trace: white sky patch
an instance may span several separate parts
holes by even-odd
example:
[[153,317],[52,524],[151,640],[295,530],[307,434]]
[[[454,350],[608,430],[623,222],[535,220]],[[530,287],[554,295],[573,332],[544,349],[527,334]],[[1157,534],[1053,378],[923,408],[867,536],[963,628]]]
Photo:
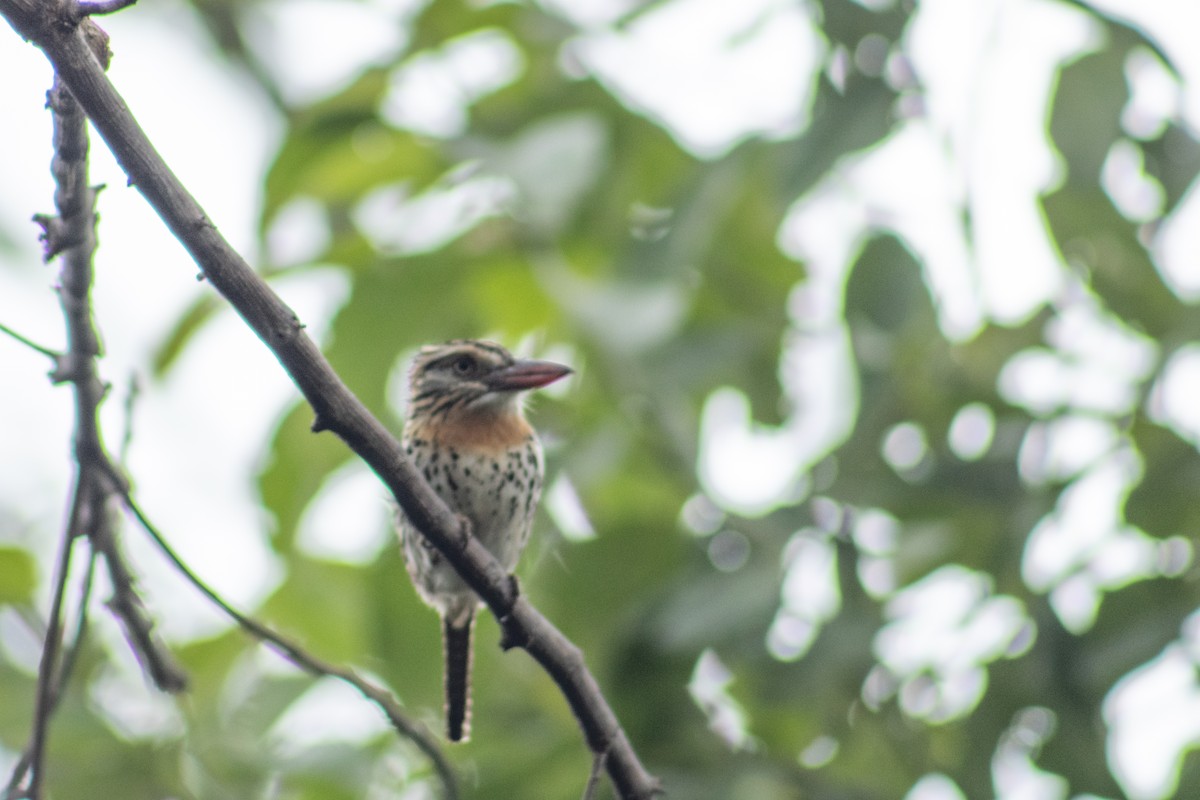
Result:
[[437,137],[460,136],[467,128],[469,106],[479,99],[507,85],[519,77],[525,66],[523,53],[505,32],[498,29],[482,29],[448,41],[438,49],[423,51],[402,64],[392,73],[390,86],[380,109],[383,118],[398,127]]
[[326,743],[364,744],[388,731],[390,727],[378,708],[363,697],[356,689],[337,679],[326,677],[320,679],[284,712],[272,727],[269,735],[287,751],[298,753],[307,748]]
[[1143,0],[1095,0],[1091,4],[1104,11],[1132,21],[1163,49],[1181,74],[1184,85],[1182,108],[1184,118],[1194,130],[1200,130],[1200,53],[1195,46],[1194,32],[1200,23],[1200,7],[1192,0],[1156,0],[1148,3]]
[[1018,456],[1019,471],[1024,480],[1037,486],[1051,480],[1066,480],[1074,477],[1101,460],[1103,456],[1115,450],[1119,442],[1117,427],[1108,417],[1068,414],[1043,422],[1036,422],[1029,426],[1023,439]]
[[726,513],[704,494],[695,494],[683,504],[680,514],[680,521],[684,528],[694,535],[705,536],[713,534],[720,530],[726,519]]
[[396,541],[386,533],[392,528],[393,511],[388,501],[388,493],[375,474],[360,460],[354,459],[328,476],[301,517],[296,545],[304,552],[315,557],[353,564],[370,564],[384,547]]
[[[809,468],[850,434],[857,411],[858,387],[851,361],[851,346],[845,325],[833,324],[823,329],[803,327],[785,340],[781,357],[780,380],[793,410],[782,427],[762,426],[751,420],[749,402],[741,392],[729,386],[712,392],[702,411],[698,473],[706,493],[722,508],[748,515],[759,515],[784,502],[795,500],[809,490],[806,475]],[[828,308],[839,301],[826,292],[841,291],[833,282],[820,282],[808,299],[818,308]],[[757,464],[758,469],[746,469],[746,464]]]
[[1165,554],[1162,545],[1139,529],[1123,524],[1122,507],[1129,492],[1141,477],[1141,463],[1129,449],[1119,449],[1104,457],[1064,490],[1055,509],[1035,525],[1028,537],[1022,563],[1022,576],[1032,590],[1049,594],[1050,603],[1065,627],[1076,633],[1085,632],[1094,622],[1104,593],[1162,573]]
[[997,800],[1067,800],[1070,786],[1064,777],[1042,770],[1035,761],[1042,745],[1053,736],[1058,721],[1052,711],[1045,708],[1029,707],[1017,713],[1011,726],[1002,736],[992,760],[992,774]]
[[971,403],[961,407],[952,420],[947,435],[948,446],[957,457],[965,461],[974,461],[983,457],[992,444],[995,431],[995,416],[990,407],[983,403]]
[[573,483],[565,473],[560,473],[548,489],[543,499],[543,505],[564,537],[571,541],[586,541],[596,538],[596,533]]
[[[113,14],[104,21],[115,51],[109,76],[160,153],[223,234],[252,265],[257,262],[257,224],[265,165],[277,148],[285,125],[239,68],[221,58],[208,38],[196,35],[197,19],[183,4],[151,5],[131,13]],[[141,323],[148,316],[174,322],[179,295],[212,290],[188,279],[197,272],[190,258],[136,189],[128,186],[126,176],[97,136],[91,149],[91,182],[108,184],[98,203],[103,219],[97,256],[98,288],[117,283],[118,264],[137,275],[140,286],[134,296],[156,298],[134,318]],[[122,296],[119,314],[98,312],[107,339],[119,316],[128,313],[128,295]],[[150,337],[142,336],[139,344],[148,347]],[[32,153],[50,153],[44,145]],[[48,114],[40,123],[49,126]],[[42,177],[33,186],[48,182]]]
[[290,202],[274,215],[266,235],[267,257],[270,264],[277,268],[304,264],[312,261],[327,249],[332,239],[329,223],[322,204],[313,198],[299,198]]
[[807,652],[824,624],[835,616],[841,607],[841,598],[836,577],[837,557],[835,546],[823,532],[807,529],[794,535],[786,546],[783,558],[785,572],[781,590],[781,605],[768,631],[767,646],[773,656],[780,660],[787,661],[798,659]]
[[891,595],[896,590],[897,580],[894,556],[900,533],[900,523],[894,516],[880,509],[868,508],[854,510],[852,537],[858,549],[858,577],[863,589],[871,596],[881,600]]
[[1114,531],[1125,496],[1136,483],[1141,473],[1139,461],[1126,449],[1107,458],[1065,489],[1060,496],[1056,509],[1034,528],[1027,541],[1023,569],[1024,580],[1034,591],[1044,591],[1052,587],[1084,564]]
[[637,0],[539,0],[540,5],[568,19],[576,26],[591,30],[616,23],[621,17],[637,8],[638,4]]
[[1130,98],[1122,112],[1121,121],[1123,130],[1136,139],[1147,140],[1159,137],[1169,121],[1178,117],[1181,111],[1182,87],[1178,80],[1152,51],[1144,47],[1139,47],[1132,50],[1126,60],[1127,83],[1130,91]]
[[783,3],[772,0],[672,0],[637,17],[626,29],[589,35],[573,43],[576,55],[625,102],[655,118],[685,147],[700,157],[717,158],[742,139],[752,135],[781,136],[799,131],[807,124],[815,79],[825,55],[826,43],[810,15],[814,12],[808,3]]
[[1162,273],[1173,290],[1184,299],[1193,302],[1200,297],[1200,184],[1194,182],[1187,189],[1175,208],[1161,223],[1153,243],[1155,253]]
[[789,297],[789,311],[795,324],[804,332],[825,330],[842,324],[843,289],[851,261],[862,249],[860,234],[867,222],[867,210],[856,196],[857,192],[847,190],[840,181],[829,180],[818,184],[810,193],[793,205],[779,230],[778,241],[781,251],[806,265],[806,274],[803,281],[797,284]]
[[[1178,111],[1184,125],[1195,135],[1200,129],[1200,51],[1195,47],[1194,32],[1200,24],[1200,6],[1190,0],[1158,0],[1148,3],[1141,0],[1096,0],[1095,7],[1131,21],[1162,48],[1180,75],[1178,88],[1172,87],[1176,80],[1152,64],[1158,59],[1138,49],[1132,53],[1127,71],[1134,89],[1132,101],[1121,118],[1126,129],[1132,136],[1153,136],[1158,127],[1158,118]],[[1153,249],[1159,269],[1173,290],[1189,301],[1200,297],[1200,191],[1194,182],[1177,207],[1158,228],[1153,240]]]
[[953,780],[941,773],[927,774],[919,779],[905,796],[903,800],[966,800],[965,795]]
[[509,141],[490,149],[482,169],[512,179],[517,196],[513,211],[523,224],[544,232],[547,237],[555,237],[576,211],[579,201],[596,182],[607,164],[608,128],[599,116],[586,113],[566,113],[542,119],[525,127]]
[[836,756],[840,749],[840,743],[833,736],[821,735],[808,744],[799,754],[798,759],[801,765],[809,769],[817,769],[831,762]]
[[733,675],[713,649],[705,649],[697,660],[688,687],[692,699],[708,719],[710,729],[722,739],[733,750],[749,749],[753,743],[747,728],[747,717],[741,705],[728,691],[734,680]]
[[1110,768],[1131,800],[1158,800],[1173,795],[1185,752],[1200,744],[1200,686],[1197,682],[1197,662],[1184,646],[1178,643],[1168,646],[1158,657],[1127,674],[1112,688],[1103,705],[1103,715],[1109,729],[1107,748]]
[[1151,375],[1158,357],[1158,345],[1101,308],[1096,298],[1084,292],[1062,306],[1048,324],[1045,337],[1051,347],[1031,347],[1014,354],[1002,369],[998,379],[998,387],[1002,396],[1013,404],[1023,406],[1036,416],[1043,416],[1059,409],[1069,408],[1109,415],[1130,413],[1139,401],[1143,382]]
[[1168,425],[1183,438],[1195,445],[1200,445],[1200,405],[1195,401],[1200,394],[1200,344],[1182,346],[1173,353],[1163,368],[1152,392],[1149,412],[1156,421]]
[[1101,178],[1102,186],[1122,215],[1131,222],[1140,223],[1150,221],[1161,215],[1165,201],[1165,192],[1161,184],[1145,172],[1144,155],[1139,145],[1127,139],[1119,139],[1113,144],[1103,165]]
[[1032,624],[1019,601],[1010,596],[992,594],[989,576],[955,565],[946,565],[897,592],[885,607],[886,624],[875,636],[874,649],[879,660],[894,676],[902,709],[911,716],[935,723],[956,718],[973,709],[987,688],[986,664],[998,658],[1015,656],[1014,647],[1020,641],[1033,642],[1028,630]]
[[89,702],[100,708],[111,730],[126,741],[151,740],[177,736],[184,731],[184,722],[173,698],[148,686],[145,676],[132,658],[104,665],[99,676],[93,678],[87,685]]
[[989,316],[1001,322],[1018,322],[1061,290],[1062,269],[1035,198],[1057,180],[1059,171],[1043,125],[1055,79],[1055,66],[1098,43],[1097,27],[1084,13],[1045,0],[984,0],[967,4],[953,0],[929,0],[920,4],[906,38],[906,48],[925,87],[930,119],[949,148],[967,193],[972,225],[974,263]]
[[506,179],[481,175],[458,182],[445,182],[414,197],[410,195],[405,184],[383,186],[373,191],[360,201],[354,210],[353,219],[365,236],[383,253],[408,254],[428,252],[443,246],[472,228],[483,220],[504,213],[514,195],[514,186]]
[[[716,390],[706,401],[702,415],[701,428],[700,479],[706,490],[724,506],[749,514],[761,514],[793,495],[800,484],[802,464],[798,457],[793,438],[787,431],[756,425],[751,421],[749,404],[744,394],[732,387]],[[754,464],[756,469],[746,469],[747,464]]]
[[406,29],[399,16],[379,3],[325,0],[275,0],[271,2],[253,6],[253,22],[247,30],[258,52],[266,54],[266,65],[289,101],[298,104],[309,103],[339,90],[359,74],[365,64],[386,62],[406,44]]
[[918,467],[929,453],[929,445],[923,429],[914,422],[901,422],[889,429],[884,436],[881,448],[883,458],[893,469],[902,474],[908,473]]
[[935,298],[940,324],[948,336],[962,337],[974,332],[982,321],[982,302],[976,280],[967,268],[971,255],[962,221],[963,190],[960,179],[935,133],[924,120],[905,121],[877,146],[844,157],[833,172],[793,205],[780,229],[779,246],[786,253],[808,265],[808,274],[793,299],[793,313],[800,325],[819,325],[840,313],[843,284],[866,236],[881,231],[895,232],[919,257]]

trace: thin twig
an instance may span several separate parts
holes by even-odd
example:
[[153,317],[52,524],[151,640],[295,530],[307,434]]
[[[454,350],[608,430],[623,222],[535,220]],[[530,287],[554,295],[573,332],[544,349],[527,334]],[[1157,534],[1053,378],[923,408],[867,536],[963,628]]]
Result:
[[352,686],[381,709],[398,733],[411,741],[429,758],[442,782],[444,798],[454,800],[459,796],[456,776],[438,743],[423,725],[409,718],[391,694],[385,689],[362,677],[352,669],[330,663],[306,651],[303,647],[251,617],[237,610],[197,575],[175,551],[127,491],[121,495],[126,507],[167,558],[186,580],[248,633],[265,643],[290,662],[311,675],[335,677]]
[[124,424],[121,442],[118,452],[118,463],[124,465],[128,463],[129,452],[133,441],[134,429],[134,412],[140,392],[140,383],[136,373],[132,373],[129,379],[123,407]]
[[581,800],[593,800],[594,794],[598,786],[604,767],[604,763],[606,759],[606,752],[593,753],[593,761],[589,777]]
[[80,597],[76,617],[76,624],[70,647],[64,653],[53,700],[56,708],[72,675],[89,628],[90,614],[90,603],[98,552],[91,548],[80,591]]
[[[77,476],[68,522],[63,531],[54,578],[54,590],[38,672],[37,690],[26,769],[33,772],[25,796],[38,800],[44,794],[44,757],[49,724],[56,702],[59,652],[61,644],[62,606],[70,570],[71,557],[81,516],[86,514],[86,500]],[[12,794],[20,781],[15,771],[5,796]]]
[[17,341],[56,362],[61,358],[61,353],[47,347],[40,345],[28,338],[15,331],[7,325],[0,323],[0,333],[4,333]]
[[[57,678],[54,683],[47,716],[56,709],[68,684],[84,642],[88,627],[90,600],[92,590],[96,559],[96,553],[92,549],[87,565],[80,594],[75,630],[70,647],[64,651]],[[18,792],[18,788],[28,773],[33,760],[32,742],[22,753],[13,771],[2,795],[5,800],[15,800],[19,797],[31,795]]]

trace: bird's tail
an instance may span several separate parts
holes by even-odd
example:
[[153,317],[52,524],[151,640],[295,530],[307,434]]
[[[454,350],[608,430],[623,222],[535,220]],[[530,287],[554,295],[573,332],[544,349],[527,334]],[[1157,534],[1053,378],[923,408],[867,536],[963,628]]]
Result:
[[472,637],[475,614],[471,613],[463,624],[456,624],[448,619],[443,620],[444,674],[445,709],[448,740],[452,742],[466,741],[469,737],[471,701],[470,688],[470,677],[472,662]]

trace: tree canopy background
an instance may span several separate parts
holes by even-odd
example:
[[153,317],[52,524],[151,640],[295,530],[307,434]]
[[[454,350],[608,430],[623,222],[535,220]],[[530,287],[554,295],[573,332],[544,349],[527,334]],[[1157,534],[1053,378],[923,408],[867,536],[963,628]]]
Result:
[[[549,454],[547,510],[520,575],[534,603],[581,647],[640,756],[677,798],[1169,797],[1195,794],[1200,622],[1194,560],[1197,416],[1196,265],[1197,84],[1169,27],[1085,2],[645,2],[620,7],[551,2],[327,4],[334,14],[371,10],[399,30],[398,45],[321,90],[296,91],[278,37],[288,3],[198,1],[156,12],[190,25],[255,93],[281,134],[262,180],[255,248],[261,270],[282,287],[308,273],[338,276],[318,332],[333,366],[379,417],[396,421],[405,360],[423,342],[482,335],[575,364],[579,377],[531,407]],[[113,677],[137,668],[101,613],[50,735],[53,796],[358,798],[425,795],[437,786],[424,761],[367,711],[333,725],[356,697],[287,669],[234,627],[173,637],[193,689],[172,701]],[[379,675],[414,713],[437,728],[440,704],[438,624],[411,591],[377,491],[338,441],[309,433],[311,410],[293,399],[268,430],[248,430],[269,569],[257,588],[230,590],[322,657]],[[522,654],[501,655],[490,618],[477,633],[474,740],[451,753],[478,797],[578,798],[590,765],[576,725],[554,685]],[[44,614],[56,515],[0,487],[0,764],[13,763],[28,734],[39,616]],[[143,396],[174,382],[228,311],[205,287],[138,355]],[[195,400],[217,419],[234,417],[253,377]],[[42,400],[54,391],[26,367],[6,369],[6,392]],[[0,227],[6,270],[26,269],[28,228]],[[97,272],[150,270],[188,281],[188,264],[106,264],[102,244]],[[48,189],[7,185],[4,204],[32,214]],[[150,608],[171,620],[170,579],[151,578]],[[227,453],[187,450],[198,471],[226,471]],[[138,455],[136,434],[129,455],[134,481],[157,467]],[[332,31],[304,48],[347,47]]]

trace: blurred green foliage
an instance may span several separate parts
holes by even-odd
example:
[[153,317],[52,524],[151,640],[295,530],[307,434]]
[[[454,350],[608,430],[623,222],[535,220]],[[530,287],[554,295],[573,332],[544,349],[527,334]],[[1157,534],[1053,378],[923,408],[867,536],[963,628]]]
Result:
[[[1048,232],[1096,307],[1164,346],[1128,408],[1101,411],[1067,398],[1048,410],[1031,408],[1000,389],[1002,372],[1019,353],[1065,349],[1051,334],[1066,308],[1048,308],[1010,327],[988,326],[963,341],[944,337],[920,257],[890,234],[863,241],[842,299],[859,396],[852,431],[815,465],[795,497],[753,516],[714,504],[697,476],[704,405],[719,387],[736,387],[765,431],[800,413],[780,378],[788,346],[806,327],[790,300],[807,271],[778,247],[779,229],[793,202],[894,131],[919,87],[856,71],[817,76],[810,126],[778,141],[749,138],[719,157],[698,160],[652,120],[622,104],[598,82],[563,69],[576,27],[540,4],[429,1],[412,16],[407,48],[391,63],[372,66],[334,95],[303,106],[288,105],[243,32],[257,3],[195,0],[194,7],[223,49],[278,102],[288,129],[264,181],[263,238],[293,203],[315,203],[330,234],[324,249],[302,264],[265,264],[272,276],[330,263],[342,268],[351,288],[324,345],[333,365],[378,416],[395,421],[387,389],[398,361],[421,343],[460,336],[491,336],[540,348],[567,345],[579,375],[568,398],[540,397],[535,420],[548,441],[550,479],[568,476],[597,535],[581,542],[557,535],[546,514],[522,578],[534,602],[581,648],[643,760],[676,799],[900,798],[927,773],[943,773],[969,797],[996,796],[995,764],[1015,747],[1033,766],[1065,778],[1072,794],[1122,797],[1107,757],[1102,701],[1115,682],[1174,642],[1199,600],[1191,562],[1101,589],[1098,616],[1075,630],[1065,626],[1049,599],[1058,579],[1030,579],[1030,531],[1065,507],[1065,491],[1090,465],[1031,480],[1023,467],[1043,426],[1077,413],[1105,422],[1142,467],[1122,516],[1169,550],[1195,538],[1196,447],[1151,412],[1150,387],[1171,354],[1196,336],[1196,310],[1165,284],[1145,241],[1151,226],[1179,204],[1200,166],[1198,142],[1177,120],[1137,146],[1165,190],[1164,205],[1150,224],[1126,221],[1100,183],[1130,93],[1123,74],[1130,51],[1157,48],[1124,23],[1078,2],[1104,33],[1104,44],[1062,68],[1046,123],[1066,176],[1042,201]],[[311,682],[248,667],[255,645],[236,631],[182,649],[194,689],[180,704],[186,730],[163,741],[117,741],[84,697],[69,695],[54,728],[51,785],[57,797],[95,796],[90,787],[119,780],[123,797],[392,797],[431,773],[412,748],[389,735],[286,754],[273,746],[270,731]],[[308,407],[297,403],[269,436],[259,486],[286,574],[258,613],[325,657],[380,675],[414,713],[438,727],[441,658],[434,618],[406,587],[395,547],[364,567],[322,561],[297,549],[297,527],[312,497],[350,454],[328,435],[312,436]],[[520,653],[500,654],[494,622],[487,618],[477,632],[474,741],[451,751],[473,797],[578,798],[590,765],[576,724],[550,680]],[[883,657],[880,634],[899,618],[896,596],[951,564],[987,575],[987,599],[1015,598],[1026,632],[974,664],[983,683],[975,700],[949,706],[937,666],[906,672]],[[390,125],[381,112],[395,70],[428,51],[483,29],[502,32],[524,63],[516,80],[470,105],[465,129],[440,137]],[[486,178],[502,179],[512,192],[503,203],[432,244],[384,246],[361,223],[363,198],[395,191],[402,210],[419,201],[438,202]],[[832,553],[834,604],[796,657],[773,647],[800,539]],[[898,68],[910,14],[899,5],[808,2],[837,60],[870,38],[886,43]],[[0,659],[0,742],[18,749],[26,732],[32,681]],[[994,429],[979,456],[960,457],[949,434],[961,409],[974,403],[989,415]],[[27,553],[0,549],[0,603],[27,604],[35,587]],[[714,653],[729,673],[716,705],[697,703],[688,688],[704,653]],[[207,298],[183,319],[161,349],[156,367],[164,372],[218,305]],[[899,468],[882,443],[916,430],[925,438],[915,463]],[[891,538],[872,539],[859,524],[875,508],[891,520]],[[1175,796],[1200,793],[1200,774],[1189,756]],[[220,705],[230,683],[244,685],[245,702],[233,709]],[[716,733],[716,707],[738,719],[734,733]],[[880,589],[864,577],[883,564],[893,584]],[[665,3],[635,3],[623,26]],[[689,522],[688,507],[706,509],[708,523]]]

